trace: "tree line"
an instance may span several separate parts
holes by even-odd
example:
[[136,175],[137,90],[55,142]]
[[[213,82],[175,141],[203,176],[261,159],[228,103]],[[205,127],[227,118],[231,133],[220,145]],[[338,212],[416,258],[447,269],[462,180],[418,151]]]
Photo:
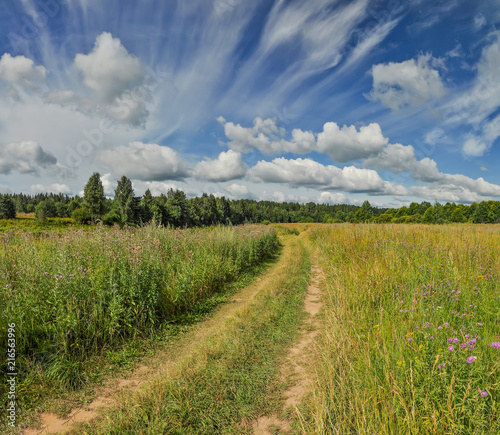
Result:
[[266,223],[309,222],[338,223],[344,222],[405,223],[500,223],[500,201],[484,201],[468,205],[451,203],[441,204],[437,202],[433,204],[425,201],[419,204],[415,202],[400,208],[373,208],[367,200],[360,206],[345,204],[332,205],[312,203],[302,204],[291,202],[258,201],[249,199],[232,200],[203,193],[201,197],[187,198],[183,191],[171,189],[165,194],[153,196],[148,188],[143,196],[136,196],[130,179],[124,176],[118,181],[113,199],[106,198],[99,173],[94,173],[85,185],[83,197],[60,194],[39,194],[35,195],[17,194],[0,195],[0,218],[6,219],[15,217],[17,213],[34,213],[37,220],[41,221],[53,217],[73,217],[79,224],[101,222],[107,225],[138,225],[147,223],[154,219],[159,223],[176,227],[206,226],[219,224]]

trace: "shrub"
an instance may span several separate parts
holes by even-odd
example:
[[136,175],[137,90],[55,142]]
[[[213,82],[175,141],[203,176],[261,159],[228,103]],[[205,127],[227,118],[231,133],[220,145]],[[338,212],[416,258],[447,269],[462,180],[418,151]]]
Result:
[[78,223],[83,224],[85,224],[92,219],[90,215],[85,209],[81,208],[78,208],[73,211],[72,215],[73,219]]

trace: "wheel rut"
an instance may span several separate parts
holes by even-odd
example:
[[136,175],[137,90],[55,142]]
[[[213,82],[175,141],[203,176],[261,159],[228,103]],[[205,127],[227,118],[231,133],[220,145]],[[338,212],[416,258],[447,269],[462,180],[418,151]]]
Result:
[[[320,324],[317,315],[322,307],[321,296],[321,283],[323,279],[323,272],[317,261],[317,257],[312,256],[311,276],[304,302],[304,308],[308,315],[299,341],[290,349],[281,370],[281,376],[283,380],[292,379],[292,384],[283,392],[284,398],[283,410],[294,409],[299,405],[302,399],[312,388],[313,379],[310,370],[315,338],[319,332]],[[272,435],[278,433],[290,433],[292,429],[290,421],[282,418],[276,414],[260,417],[253,425],[254,435]]]

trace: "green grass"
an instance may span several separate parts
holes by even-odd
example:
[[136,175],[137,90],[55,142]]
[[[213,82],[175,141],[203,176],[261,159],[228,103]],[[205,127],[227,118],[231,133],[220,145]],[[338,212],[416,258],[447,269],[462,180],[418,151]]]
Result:
[[265,279],[264,288],[244,310],[226,323],[221,325],[204,343],[199,343],[199,350],[181,363],[177,371],[154,381],[149,388],[126,399],[119,408],[100,421],[84,426],[82,433],[133,434],[190,434],[253,433],[249,421],[261,415],[279,411],[281,402],[279,376],[279,367],[291,341],[296,336],[303,312],[303,298],[306,290],[309,271],[308,253],[298,240],[293,240],[285,251],[285,258],[270,279]]
[[[146,228],[122,230],[98,228],[91,232],[75,229],[62,232],[46,231],[40,234],[29,231],[9,230],[0,235],[0,324],[2,347],[6,344],[6,323],[16,323],[16,347],[19,372],[17,380],[18,405],[22,409],[30,409],[48,393],[53,394],[78,388],[97,379],[100,375],[95,361],[107,356],[125,360],[127,354],[135,355],[134,343],[157,336],[171,325],[180,325],[196,321],[222,300],[221,289],[249,274],[278,252],[279,242],[272,229],[254,226],[187,230],[170,230],[151,226]],[[5,367],[2,366],[2,389],[5,385]],[[120,349],[124,354],[121,359],[113,352]]]
[[317,226],[310,235],[321,256],[327,279],[324,315],[326,325],[319,344],[318,380],[316,389],[304,409],[308,433],[364,434],[427,433],[479,434],[500,433],[499,380],[500,349],[495,349],[488,345],[499,340],[500,330],[499,322],[500,288],[498,277],[500,262],[500,228],[493,226],[452,225],[446,227],[353,225]]

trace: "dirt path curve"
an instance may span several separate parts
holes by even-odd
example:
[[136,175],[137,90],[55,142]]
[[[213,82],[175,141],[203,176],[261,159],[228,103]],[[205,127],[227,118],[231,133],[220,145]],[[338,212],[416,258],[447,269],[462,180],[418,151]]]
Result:
[[77,424],[90,421],[97,417],[101,410],[113,407],[121,398],[140,388],[148,389],[148,383],[152,382],[160,376],[172,374],[181,367],[183,361],[191,356],[196,351],[199,344],[220,333],[226,322],[249,305],[258,293],[266,289],[266,283],[279,267],[283,267],[283,258],[268,269],[265,274],[235,294],[229,303],[222,305],[207,319],[198,323],[166,349],[157,351],[154,357],[144,358],[142,362],[137,369],[121,378],[108,379],[102,386],[95,388],[95,399],[89,404],[73,409],[66,418],[60,418],[52,413],[40,413],[41,428],[27,428],[21,433],[28,435],[64,434],[70,432]]
[[[309,370],[311,360],[312,350],[315,338],[319,331],[320,324],[317,315],[320,310],[322,305],[321,298],[321,282],[323,279],[323,273],[321,268],[318,263],[317,257],[311,256],[311,275],[305,299],[305,310],[308,314],[305,325],[298,343],[290,349],[285,362],[281,370],[281,375],[283,379],[287,379],[292,378],[293,384],[289,388],[284,391],[285,402],[284,403],[284,409],[297,406],[301,400],[311,389],[312,379],[312,375]],[[276,433],[276,429],[279,429],[280,433],[287,433],[291,431],[291,426],[289,421],[281,419],[277,414],[270,416],[264,416],[260,418],[254,423],[253,427],[255,435],[271,435]]]

